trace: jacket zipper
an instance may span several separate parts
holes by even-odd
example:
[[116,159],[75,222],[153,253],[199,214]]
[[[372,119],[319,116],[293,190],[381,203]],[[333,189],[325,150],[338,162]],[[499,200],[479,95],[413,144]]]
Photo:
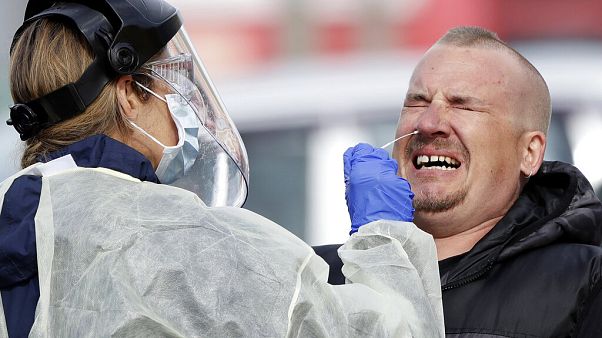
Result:
[[492,269],[493,265],[493,261],[490,261],[486,267],[475,274],[462,280],[452,283],[450,283],[442,287],[442,291],[444,291],[463,286],[473,282],[479,279]]

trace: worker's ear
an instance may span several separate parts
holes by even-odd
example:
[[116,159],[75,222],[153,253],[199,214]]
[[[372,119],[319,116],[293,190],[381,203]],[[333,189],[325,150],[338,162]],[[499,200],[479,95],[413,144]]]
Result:
[[119,105],[121,113],[125,116],[128,120],[135,121],[141,109],[143,103],[140,98],[137,91],[133,88],[136,84],[131,75],[126,75],[119,78],[116,84],[116,91],[117,101]]
[[520,146],[522,150],[522,154],[520,170],[524,177],[530,177],[538,171],[543,161],[546,144],[546,136],[543,132],[537,131],[531,131],[523,134],[521,138]]

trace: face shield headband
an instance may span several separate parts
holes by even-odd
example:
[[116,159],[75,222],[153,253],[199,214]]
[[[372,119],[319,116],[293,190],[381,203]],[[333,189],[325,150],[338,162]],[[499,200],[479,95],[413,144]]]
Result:
[[170,112],[180,126],[179,135],[185,139],[182,157],[178,159],[182,175],[164,183],[194,192],[209,206],[232,206],[239,207],[243,205],[247,196],[249,171],[248,160],[245,147],[236,128],[227,113],[207,73],[190,42],[185,31],[181,29],[160,53],[142,67],[142,75],[146,75],[166,85],[168,92],[166,96]]
[[10,108],[10,118],[7,123],[15,128],[23,141],[35,136],[42,130],[83,113],[88,106],[97,98],[106,84],[119,75],[132,74],[136,71],[171,40],[181,27],[182,23],[176,9],[162,0],[129,1],[117,0],[101,0],[84,2],[78,1],[31,0],[28,4],[23,25],[16,31],[10,50],[11,54],[24,29],[40,19],[49,18],[63,22],[82,35],[93,51],[94,59],[78,80],[28,102],[16,102]]

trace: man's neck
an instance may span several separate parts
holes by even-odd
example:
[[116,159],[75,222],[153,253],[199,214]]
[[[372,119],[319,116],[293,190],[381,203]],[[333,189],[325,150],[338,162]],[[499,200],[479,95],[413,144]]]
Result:
[[489,220],[477,226],[459,233],[448,236],[447,237],[435,238],[435,243],[437,251],[438,260],[441,260],[462,254],[472,249],[477,242],[482,238],[498,223],[502,216]]

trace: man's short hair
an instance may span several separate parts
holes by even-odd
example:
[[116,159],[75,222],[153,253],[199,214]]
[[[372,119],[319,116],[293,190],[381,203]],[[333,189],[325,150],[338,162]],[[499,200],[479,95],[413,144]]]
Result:
[[499,43],[507,47],[505,43],[499,38],[497,34],[481,27],[469,26],[459,26],[451,29],[436,42],[441,43],[448,44],[460,47],[476,47],[480,46],[495,47],[500,47]]
[[533,108],[537,116],[534,127],[547,134],[550,121],[551,111],[551,101],[548,86],[539,71],[523,56],[517,51],[499,38],[497,34],[484,28],[472,26],[459,26],[451,29],[436,42],[436,44],[449,45],[457,47],[467,47],[495,49],[506,51],[515,57],[519,63],[525,67],[533,77],[536,82],[540,83],[539,97]]

